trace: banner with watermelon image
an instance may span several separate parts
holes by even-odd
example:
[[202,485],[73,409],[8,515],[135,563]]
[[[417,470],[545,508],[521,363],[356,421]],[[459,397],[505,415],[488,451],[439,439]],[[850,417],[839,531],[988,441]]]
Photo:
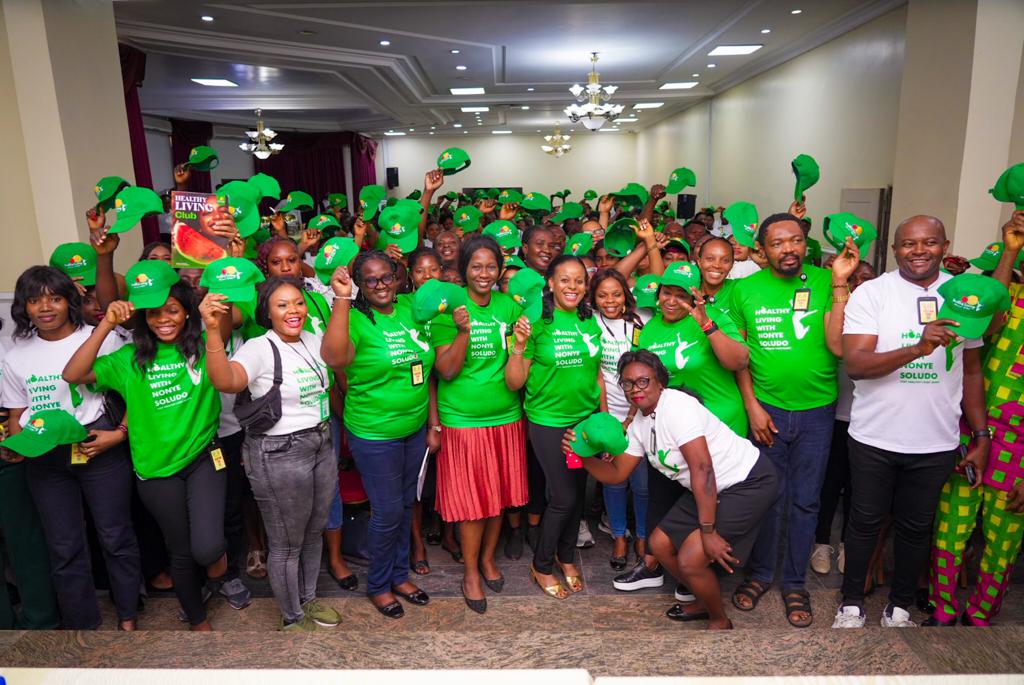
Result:
[[214,234],[211,226],[220,216],[228,214],[228,208],[219,206],[216,194],[172,191],[172,218],[173,222],[171,232],[172,268],[204,268],[213,261],[227,256],[227,249],[228,240]]

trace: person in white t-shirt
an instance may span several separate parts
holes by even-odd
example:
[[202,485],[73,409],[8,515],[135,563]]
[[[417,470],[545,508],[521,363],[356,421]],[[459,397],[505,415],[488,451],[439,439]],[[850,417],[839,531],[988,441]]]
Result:
[[[708,629],[732,629],[732,624],[724,610],[718,578],[711,565],[716,564],[728,574],[748,560],[762,520],[774,504],[778,490],[774,466],[752,443],[736,434],[689,394],[667,388],[670,376],[659,358],[645,349],[624,353],[618,364],[618,383],[637,412],[628,430],[627,452],[607,459],[584,458],[584,468],[600,482],[613,484],[625,481],[645,457],[658,471],[681,484],[686,490],[649,536],[649,547],[663,567],[693,592],[697,599],[692,604],[675,604],[666,615],[676,621],[709,620]],[[570,452],[575,433],[569,429],[562,447]]]
[[731,232],[728,234],[728,241],[732,245],[734,260],[733,266],[726,278],[729,279],[740,279],[760,271],[761,267],[751,258],[752,248],[739,244]]
[[[890,595],[880,623],[887,627],[914,627],[907,608],[914,603],[918,575],[928,558],[931,527],[943,484],[956,464],[972,463],[978,474],[983,473],[990,445],[980,358],[981,340],[968,340],[947,350],[958,338],[952,321],[936,317],[944,299],[936,290],[952,276],[940,271],[941,261],[949,245],[942,222],[931,216],[915,216],[901,222],[894,233],[893,250],[898,268],[862,285],[854,292],[846,309],[843,342],[845,368],[855,385],[849,430],[852,507],[847,530],[843,598],[833,628],[863,627],[865,620],[863,603],[865,576],[883,518],[892,511],[896,562]],[[958,453],[961,403],[976,442],[963,460]]]
[[[269,331],[264,335],[248,340],[228,361],[224,342],[211,334],[207,340],[207,372],[213,384],[221,393],[237,393],[247,389],[255,400],[274,389],[275,349],[281,365],[280,419],[263,433],[247,430],[243,447],[244,466],[265,523],[269,545],[268,569],[271,586],[282,613],[282,629],[307,631],[340,623],[340,615],[316,599],[316,583],[321,563],[322,533],[337,485],[336,457],[333,451],[329,423],[332,374],[320,356],[321,337],[304,330],[307,308],[300,281],[273,277],[261,285],[255,313],[256,322]],[[199,307],[208,331],[218,331],[220,317],[230,315],[231,308],[222,295],[210,294]]]

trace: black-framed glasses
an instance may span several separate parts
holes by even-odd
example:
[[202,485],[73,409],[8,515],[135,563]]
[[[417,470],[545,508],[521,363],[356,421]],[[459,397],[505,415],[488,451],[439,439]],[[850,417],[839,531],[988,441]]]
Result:
[[365,279],[364,284],[368,289],[376,289],[382,282],[385,286],[389,286],[395,282],[397,276],[393,273],[388,273],[380,277],[369,277]]
[[631,392],[634,388],[642,390],[645,389],[649,386],[651,379],[648,377],[640,377],[635,380],[623,379],[618,382],[619,386],[626,392]]

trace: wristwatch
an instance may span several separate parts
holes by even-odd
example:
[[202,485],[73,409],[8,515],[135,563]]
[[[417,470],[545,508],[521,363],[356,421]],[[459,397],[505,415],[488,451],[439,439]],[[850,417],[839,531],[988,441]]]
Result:
[[703,534],[710,534],[715,532],[716,526],[714,522],[710,523],[700,523],[700,532]]
[[971,439],[989,438],[989,440],[992,436],[990,428],[986,427],[985,429],[972,432]]

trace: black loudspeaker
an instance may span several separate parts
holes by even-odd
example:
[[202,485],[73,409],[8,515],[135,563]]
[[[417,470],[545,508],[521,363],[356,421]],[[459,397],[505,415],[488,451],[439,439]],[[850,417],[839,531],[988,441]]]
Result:
[[386,167],[386,180],[388,189],[392,189],[399,186],[399,171],[397,167]]
[[696,195],[692,194],[677,194],[677,204],[676,217],[682,219],[690,219],[696,214]]

